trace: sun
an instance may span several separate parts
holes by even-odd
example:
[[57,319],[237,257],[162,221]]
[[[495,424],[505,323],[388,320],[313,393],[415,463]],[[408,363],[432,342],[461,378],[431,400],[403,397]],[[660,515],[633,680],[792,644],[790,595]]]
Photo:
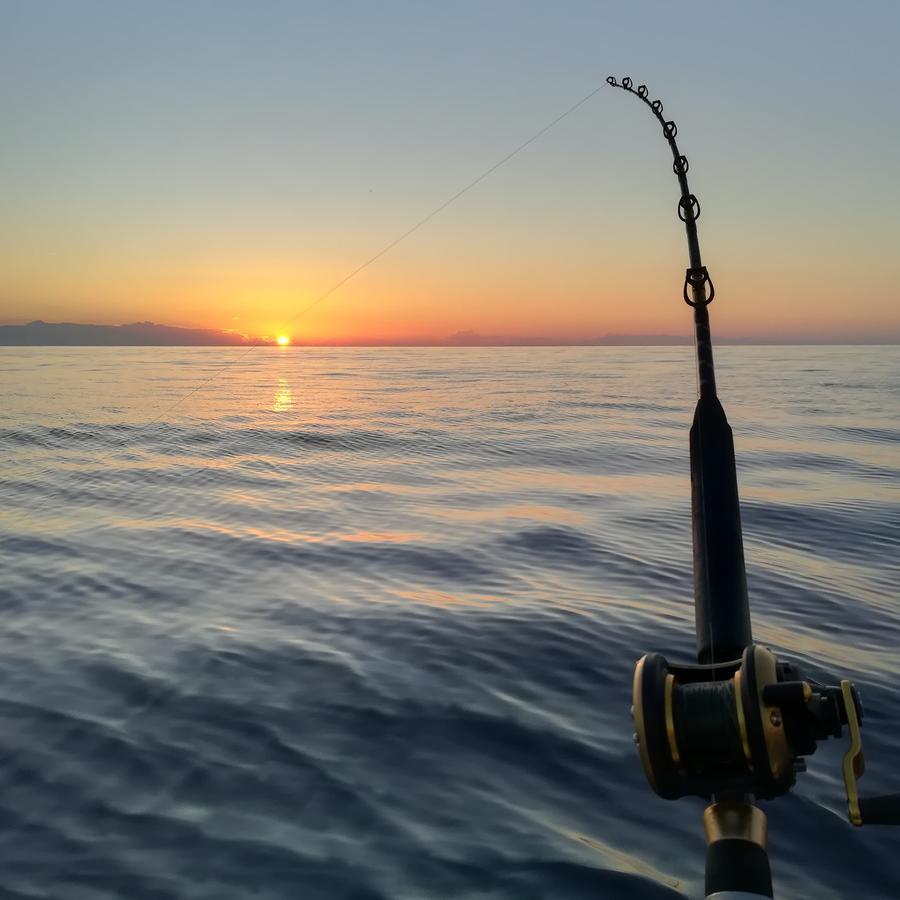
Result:
[[282,346],[286,346],[290,344],[290,340],[289,336],[285,335],[281,335],[277,337],[277,341],[278,345]]

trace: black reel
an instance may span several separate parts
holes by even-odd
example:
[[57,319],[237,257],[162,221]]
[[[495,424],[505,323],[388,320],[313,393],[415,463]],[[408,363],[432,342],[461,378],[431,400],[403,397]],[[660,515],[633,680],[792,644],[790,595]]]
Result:
[[770,651],[759,645],[749,645],[737,661],[707,665],[673,665],[658,653],[645,655],[636,665],[633,690],[635,736],[646,777],[657,794],[669,800],[693,794],[704,798],[747,795],[768,799],[786,793],[794,785],[797,773],[806,769],[803,757],[814,753],[819,740],[841,736],[848,721],[848,701],[853,726],[863,717],[857,690],[847,681],[840,686],[823,685],[802,677],[796,666],[778,661]]

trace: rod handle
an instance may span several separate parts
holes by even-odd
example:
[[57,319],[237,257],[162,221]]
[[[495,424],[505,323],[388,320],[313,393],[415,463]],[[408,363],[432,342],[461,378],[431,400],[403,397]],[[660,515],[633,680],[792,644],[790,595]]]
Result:
[[736,892],[768,898],[773,896],[771,873],[767,853],[763,848],[753,841],[736,838],[717,840],[708,845],[706,858],[705,887],[707,896],[716,896],[723,892]]

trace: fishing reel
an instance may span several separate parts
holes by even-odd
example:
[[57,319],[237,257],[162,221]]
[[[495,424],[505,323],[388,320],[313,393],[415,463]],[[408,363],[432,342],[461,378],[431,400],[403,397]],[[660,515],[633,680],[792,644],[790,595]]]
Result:
[[805,757],[815,752],[818,741],[841,737],[846,726],[852,742],[843,764],[850,822],[858,826],[864,823],[900,824],[900,795],[865,799],[858,796],[856,784],[864,769],[860,731],[863,712],[857,689],[846,679],[837,686],[821,684],[803,676],[794,664],[778,661],[771,650],[752,644],[733,662],[702,665],[674,665],[657,653],[645,655],[636,665],[633,687],[635,737],[645,774],[654,791],[667,800],[685,796],[774,798],[791,790],[798,773],[806,770]]

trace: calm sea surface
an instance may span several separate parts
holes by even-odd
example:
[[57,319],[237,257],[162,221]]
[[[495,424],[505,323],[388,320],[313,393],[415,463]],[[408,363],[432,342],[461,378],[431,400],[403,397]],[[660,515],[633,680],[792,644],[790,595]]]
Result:
[[[690,661],[693,649],[687,432],[694,402],[693,349],[681,348],[308,350],[22,348],[0,350],[0,604],[0,897],[70,900],[254,897],[335,900],[662,898],[702,893],[702,801],[662,802],[648,790],[631,740],[630,685],[633,662],[648,649]],[[900,348],[720,348],[719,388],[735,432],[755,638],[824,675],[852,677],[866,702],[867,793],[900,790]],[[820,747],[794,794],[767,805],[776,892],[780,898],[896,898],[900,893],[898,834],[847,824],[840,771],[843,742]]]

